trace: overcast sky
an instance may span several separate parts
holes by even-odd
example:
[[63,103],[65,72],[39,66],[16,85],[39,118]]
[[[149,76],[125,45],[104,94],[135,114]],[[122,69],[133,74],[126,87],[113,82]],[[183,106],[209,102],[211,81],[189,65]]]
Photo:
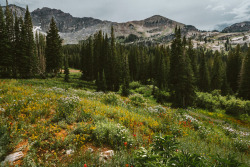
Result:
[[[135,20],[141,20],[157,14],[182,23],[195,26],[199,29],[204,30],[212,30],[218,25],[227,24],[231,24],[243,21],[250,21],[250,0],[9,0],[9,4],[15,4],[24,7],[28,4],[31,11],[32,11],[38,8],[47,7],[59,9],[76,17],[92,17],[104,20],[119,22],[123,22]],[[1,5],[5,6],[5,0],[0,0]]]

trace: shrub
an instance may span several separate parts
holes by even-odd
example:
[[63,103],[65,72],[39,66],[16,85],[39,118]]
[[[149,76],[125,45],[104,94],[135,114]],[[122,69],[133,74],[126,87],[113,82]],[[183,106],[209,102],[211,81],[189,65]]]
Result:
[[153,149],[151,150],[154,151],[156,153],[157,153],[164,158],[168,158],[171,157],[173,152],[177,149],[177,145],[178,143],[174,137],[172,136],[167,136],[163,137],[159,136],[155,136],[153,144],[151,145]]
[[210,111],[214,111],[217,109],[225,109],[227,114],[236,115],[246,114],[250,114],[250,101],[245,101],[238,99],[233,96],[221,96],[218,91],[213,91],[210,95],[210,93],[197,92],[196,95],[196,106],[202,108],[207,109]]
[[143,86],[141,87],[140,87],[136,89],[135,88],[135,92],[141,94],[146,97],[150,97],[152,94],[152,89],[148,86]]
[[78,107],[80,101],[79,97],[75,96],[71,97],[61,97],[58,101],[58,107],[56,111],[57,112],[57,116],[59,120],[63,118],[64,119],[65,119],[70,115],[71,115],[74,110]]
[[233,141],[233,143],[237,150],[241,152],[247,152],[245,153],[250,152],[250,146],[249,148],[250,142],[249,141],[239,138],[235,138]]
[[[98,122],[96,123],[96,127],[93,131],[92,135],[92,139],[95,143],[97,145],[107,144],[108,145],[115,149],[119,149],[125,146],[130,148],[132,145],[134,140],[129,130],[125,127],[120,125],[113,122]],[[126,144],[123,143],[127,142],[126,143]]]
[[142,86],[137,80],[136,82],[134,81],[130,83],[129,86],[130,89],[136,89],[141,87]]
[[185,167],[201,167],[206,166],[204,162],[204,158],[196,154],[192,154],[188,152],[184,151],[182,151],[182,152],[178,154],[174,157],[171,160],[171,164],[172,166]]
[[115,106],[120,104],[121,102],[120,97],[114,93],[112,91],[111,93],[105,94],[103,98],[103,102],[106,104],[108,104],[115,105]]
[[236,160],[236,156],[230,153],[227,157],[223,158],[218,154],[216,155],[218,156],[213,156],[213,157],[215,164],[213,164],[213,166],[230,167],[238,167],[243,166],[243,164],[237,161],[239,160]]
[[197,106],[198,107],[202,108],[207,109],[210,111],[215,111],[216,108],[220,108],[220,104],[219,101],[215,100],[212,95],[213,94],[205,93],[198,92],[196,93],[197,97],[195,102]]
[[142,95],[138,94],[132,94],[134,95],[130,95],[129,98],[132,104],[136,106],[140,106],[144,105],[145,101],[145,100]]
[[153,107],[151,107],[147,108],[147,111],[151,113],[154,113],[161,114],[166,112],[166,109],[160,105]]
[[248,114],[250,113],[250,101],[244,101],[236,99],[232,99],[228,101],[227,100],[226,107],[226,113],[228,114],[235,115]]

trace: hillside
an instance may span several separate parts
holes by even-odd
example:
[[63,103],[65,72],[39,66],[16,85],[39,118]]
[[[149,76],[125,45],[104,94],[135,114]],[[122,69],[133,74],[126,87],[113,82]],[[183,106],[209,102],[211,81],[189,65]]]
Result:
[[[177,164],[209,166],[230,163],[237,165],[243,162],[246,166],[250,164],[248,156],[249,152],[249,123],[227,115],[222,111],[210,112],[200,109],[176,109],[156,103],[147,92],[152,92],[152,87],[135,84],[130,84],[133,94],[127,98],[114,93],[93,92],[93,84],[78,80],[79,74],[76,70],[71,73],[71,83],[65,83],[62,78],[43,80],[36,79],[28,80],[0,80],[0,117],[1,132],[0,141],[0,166],[8,163],[12,166],[16,165],[27,166],[85,166],[128,166],[145,166],[161,164]],[[139,95],[138,91],[143,89],[144,94]],[[159,147],[165,148],[163,153]]]

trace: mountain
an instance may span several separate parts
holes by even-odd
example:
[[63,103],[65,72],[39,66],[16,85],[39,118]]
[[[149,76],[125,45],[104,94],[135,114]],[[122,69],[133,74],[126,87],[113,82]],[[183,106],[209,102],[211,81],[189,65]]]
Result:
[[[227,38],[229,38],[232,45],[250,43],[250,32],[242,34],[241,31],[249,31],[250,22],[238,23],[224,29],[223,32],[238,32],[236,33],[221,33],[214,31],[201,31],[191,25],[186,25],[159,15],[155,15],[144,20],[130,21],[124,23],[120,23],[108,21],[104,21],[89,17],[74,17],[68,13],[65,13],[61,10],[44,7],[44,8],[34,10],[31,14],[32,20],[34,27],[34,32],[38,31],[44,34],[48,31],[50,22],[53,16],[59,29],[59,34],[63,40],[63,44],[77,44],[81,40],[87,39],[90,36],[101,30],[106,33],[110,34],[111,26],[113,26],[116,38],[120,42],[129,43],[145,44],[149,45],[154,44],[164,44],[168,45],[174,38],[174,31],[176,26],[180,27],[182,35],[193,40],[194,47],[205,47],[214,50],[220,50],[225,49],[225,43]],[[14,5],[9,5],[9,7],[12,11],[14,15],[15,11],[19,17],[24,17],[25,9]],[[128,37],[132,35],[132,39]]]
[[[140,42],[145,42],[158,43],[171,41],[174,37],[173,33],[176,26],[181,27],[183,35],[190,37],[199,32],[200,31],[193,26],[189,26],[172,20],[159,15],[152,16],[144,20],[135,21],[131,21],[124,23],[119,23],[108,21],[104,21],[97,19],[89,17],[84,17],[80,18],[78,17],[74,17],[68,13],[65,13],[61,10],[44,7],[40,9],[39,8],[31,12],[32,20],[34,26],[34,30],[42,31],[40,32],[45,33],[48,31],[50,22],[53,16],[57,25],[61,36],[64,40],[64,44],[74,44],[81,40],[84,40],[98,31],[101,30],[105,33],[110,34],[111,26],[115,27],[114,28],[116,37],[125,38],[132,34],[138,37]],[[9,5],[14,14],[17,10],[17,15],[23,17],[25,13],[25,9],[14,5]]]
[[[9,7],[10,10],[12,11],[13,15],[16,13],[18,17],[24,17],[26,11],[27,10],[23,8],[15,5],[14,4],[10,4]],[[5,6],[2,7],[3,9],[4,12],[6,8]]]
[[69,14],[70,13],[65,13],[60,10],[47,8],[48,7],[45,7],[41,9],[37,9],[32,12],[31,11],[32,21],[34,26],[41,26],[41,29],[44,31],[48,31],[50,22],[52,17],[54,17],[58,27],[60,33],[69,33],[78,31],[84,28],[90,27],[102,23],[103,21],[96,19],[87,17],[81,18],[74,17]]
[[237,23],[225,28],[225,29],[222,30],[223,33],[227,33],[238,32],[245,32],[250,31],[250,21],[244,21],[246,22]]
[[154,40],[167,41],[173,39],[174,28],[177,26],[182,28],[185,35],[187,35],[191,32],[199,32],[196,28],[192,26],[187,26],[183,24],[169,19],[158,15],[153,16],[148,18],[144,20],[136,21],[132,21],[124,23],[119,23],[107,21],[101,21],[101,20],[88,17],[78,18],[79,17],[74,17],[68,13],[65,13],[60,10],[47,8],[46,7],[41,9],[37,9],[31,13],[32,18],[34,26],[39,26],[42,31],[46,32],[49,28],[49,24],[52,17],[54,17],[56,22],[59,29],[60,35],[64,40],[64,44],[71,44],[78,43],[79,40],[85,39],[92,35],[101,29],[105,33],[110,33],[111,26],[113,26],[115,31],[115,35],[118,37],[124,38],[132,34],[136,35],[136,36],[144,41],[156,41]]

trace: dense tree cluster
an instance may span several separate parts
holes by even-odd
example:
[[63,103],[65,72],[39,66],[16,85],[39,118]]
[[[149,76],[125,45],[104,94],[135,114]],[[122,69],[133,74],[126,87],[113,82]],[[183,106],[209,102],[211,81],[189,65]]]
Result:
[[34,77],[37,75],[45,76],[46,72],[49,73],[57,73],[61,67],[62,63],[62,53],[61,44],[62,42],[58,34],[57,28],[53,19],[50,25],[50,30],[47,36],[47,41],[44,35],[36,33],[34,36],[32,21],[30,13],[27,6],[26,11],[24,18],[18,17],[16,13],[13,17],[13,12],[9,9],[8,2],[6,0],[6,7],[4,11],[0,5],[0,72],[0,78],[29,78]]
[[241,48],[238,44],[235,49],[231,47],[227,55],[223,52],[208,50],[204,48],[193,49],[192,41],[181,37],[180,29],[176,28],[175,33],[175,37],[170,47],[158,46],[153,46],[129,45],[125,46],[115,42],[113,29],[110,37],[108,39],[108,34],[104,34],[100,31],[93,36],[77,45],[68,45],[64,47],[64,54],[69,54],[69,58],[70,66],[81,69],[83,80],[96,81],[97,85],[97,90],[106,91],[118,91],[121,85],[124,95],[128,94],[126,91],[129,81],[139,81],[143,84],[151,84],[159,88],[160,91],[167,91],[171,93],[172,101],[176,106],[186,107],[192,105],[195,97],[195,91],[210,92],[214,90],[220,90],[223,95],[234,94],[249,100],[249,90],[250,74],[248,69],[249,65],[249,47],[245,45]]

